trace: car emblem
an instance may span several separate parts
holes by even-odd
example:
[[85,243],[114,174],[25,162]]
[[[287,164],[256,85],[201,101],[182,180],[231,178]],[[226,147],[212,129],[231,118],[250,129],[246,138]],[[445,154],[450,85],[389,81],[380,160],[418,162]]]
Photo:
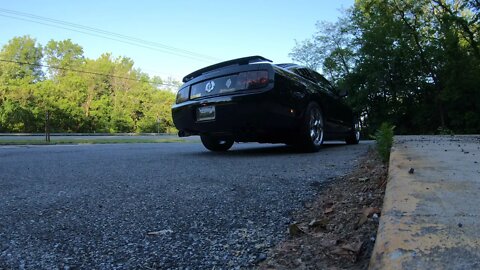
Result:
[[228,79],[226,82],[226,87],[229,88],[230,88],[232,82],[231,79]]
[[209,93],[214,89],[215,85],[214,81],[211,81],[207,83],[205,87],[205,91],[208,93]]

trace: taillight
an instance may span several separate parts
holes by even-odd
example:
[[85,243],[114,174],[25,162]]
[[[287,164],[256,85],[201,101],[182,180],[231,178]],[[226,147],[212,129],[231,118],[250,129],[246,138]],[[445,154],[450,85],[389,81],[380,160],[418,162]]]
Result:
[[251,89],[265,87],[268,83],[269,82],[268,77],[268,72],[266,71],[252,71],[247,73],[247,83],[246,87],[247,89]]
[[176,104],[178,104],[188,100],[189,98],[189,87],[185,87],[185,88],[180,89],[177,94],[176,99]]
[[250,71],[248,72],[243,72],[238,75],[237,80],[237,89],[252,89],[261,88],[267,86],[269,82],[268,73],[268,71]]
[[237,77],[237,81],[236,84],[235,89],[241,90],[246,88],[247,78],[247,72],[241,72],[243,73],[239,73]]

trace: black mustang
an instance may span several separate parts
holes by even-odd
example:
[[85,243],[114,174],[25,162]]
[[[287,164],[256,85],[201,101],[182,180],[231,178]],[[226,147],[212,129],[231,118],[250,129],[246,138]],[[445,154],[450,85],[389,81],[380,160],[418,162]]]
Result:
[[211,151],[227,151],[235,142],[283,143],[298,146],[307,151],[318,151],[324,140],[345,140],[347,144],[357,144],[359,140],[359,132],[356,126],[357,122],[350,108],[345,105],[342,99],[343,95],[337,95],[332,86],[323,76],[312,70],[295,64],[272,64],[271,61],[260,56],[252,56],[219,63],[196,71],[182,78],[184,83],[178,92],[175,104],[172,108],[173,121],[179,132],[180,137],[199,135],[204,146]]

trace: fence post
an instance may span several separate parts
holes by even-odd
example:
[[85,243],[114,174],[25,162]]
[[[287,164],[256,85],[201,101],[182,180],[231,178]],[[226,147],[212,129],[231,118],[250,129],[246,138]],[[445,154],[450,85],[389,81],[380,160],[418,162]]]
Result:
[[47,109],[46,113],[45,122],[45,138],[46,142],[50,142],[50,135],[49,124],[49,120],[50,114],[49,116],[49,112]]

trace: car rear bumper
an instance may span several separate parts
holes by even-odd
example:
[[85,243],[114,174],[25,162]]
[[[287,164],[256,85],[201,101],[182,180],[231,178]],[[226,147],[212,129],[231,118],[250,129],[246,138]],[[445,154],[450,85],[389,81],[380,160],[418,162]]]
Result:
[[[293,129],[297,128],[297,122],[298,113],[287,105],[281,102],[272,91],[265,91],[263,92],[214,97],[206,99],[190,101],[175,105],[172,109],[172,114],[174,123],[181,135],[190,135],[207,134],[221,136],[229,136],[238,141],[263,141],[263,136],[268,141],[281,141],[290,134]],[[197,121],[197,109],[203,106],[215,106],[215,119],[208,121]]]

